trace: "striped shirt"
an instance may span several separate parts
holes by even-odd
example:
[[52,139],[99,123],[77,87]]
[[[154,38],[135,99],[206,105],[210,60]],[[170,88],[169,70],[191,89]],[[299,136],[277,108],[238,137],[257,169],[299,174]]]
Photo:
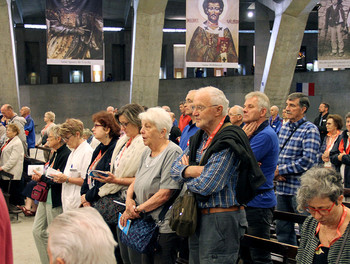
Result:
[[[212,155],[204,166],[204,168],[200,176],[196,178],[186,178],[182,177],[184,170],[189,166],[181,164],[181,159],[183,155],[188,155],[189,150],[188,146],[182,155],[177,158],[174,163],[171,170],[171,177],[178,182],[185,182],[188,189],[195,193],[210,197],[207,202],[197,201],[198,207],[203,208],[222,207],[226,208],[235,205],[239,205],[235,199],[235,190],[238,173],[237,171],[238,161],[235,157],[233,151],[229,149],[225,149]],[[196,153],[196,162],[199,162],[204,154],[200,152],[207,140],[208,136],[204,133],[201,143]]]
[[[298,249],[297,260],[297,264],[312,264],[317,246],[320,244],[319,238],[315,235],[318,222],[310,215],[304,222],[302,226],[301,235],[300,245]],[[344,236],[346,231],[350,228],[349,223],[344,233],[339,240],[338,240],[329,248],[328,257],[328,263],[335,263],[342,244],[344,240]],[[346,242],[340,259],[339,264],[349,263],[350,259],[350,239],[348,238]]]
[[[283,125],[279,134],[279,142],[281,151],[278,160],[278,166],[279,174],[285,177],[287,181],[278,181],[276,190],[278,195],[295,195],[300,184],[300,178],[301,174],[317,164],[320,145],[320,135],[316,126],[303,118],[295,123],[288,122]],[[288,141],[289,137],[296,128],[296,130]],[[281,148],[285,144],[284,149]]]

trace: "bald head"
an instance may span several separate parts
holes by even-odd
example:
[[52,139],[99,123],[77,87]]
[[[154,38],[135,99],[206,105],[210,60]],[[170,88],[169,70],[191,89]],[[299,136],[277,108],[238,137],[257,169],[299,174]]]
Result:
[[271,105],[270,112],[270,113],[273,118],[277,118],[276,117],[279,112],[279,108],[275,105],[273,105],[272,107]]
[[114,107],[112,106],[108,106],[106,109],[107,112],[113,114],[114,112]]
[[26,106],[23,106],[20,110],[20,112],[21,116],[25,118],[29,115],[30,115],[30,108]]
[[13,107],[9,104],[4,104],[1,108],[1,112],[5,118],[10,119],[15,115],[13,109]]
[[238,105],[235,105],[229,109],[229,112],[230,122],[235,125],[240,126],[243,122],[243,109],[242,107]]

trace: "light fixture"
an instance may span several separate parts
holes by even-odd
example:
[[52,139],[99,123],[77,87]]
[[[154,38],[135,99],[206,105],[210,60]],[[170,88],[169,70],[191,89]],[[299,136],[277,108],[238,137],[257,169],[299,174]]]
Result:
[[252,11],[249,11],[247,14],[248,17],[251,18],[255,15],[254,14]]

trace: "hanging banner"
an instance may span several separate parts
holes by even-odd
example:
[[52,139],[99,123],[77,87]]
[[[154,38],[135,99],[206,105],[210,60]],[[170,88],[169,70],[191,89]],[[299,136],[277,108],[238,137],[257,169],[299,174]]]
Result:
[[47,35],[47,64],[66,65],[66,64],[75,65],[82,65],[103,64],[103,29],[102,6],[102,0],[46,0],[46,13]]
[[319,16],[318,18],[319,22],[318,45],[318,68],[350,68],[349,30],[350,24],[350,18],[349,14],[350,0],[320,0],[320,7],[318,12]]
[[199,67],[222,68],[238,68],[238,49],[239,15],[239,0],[186,0],[186,67]]

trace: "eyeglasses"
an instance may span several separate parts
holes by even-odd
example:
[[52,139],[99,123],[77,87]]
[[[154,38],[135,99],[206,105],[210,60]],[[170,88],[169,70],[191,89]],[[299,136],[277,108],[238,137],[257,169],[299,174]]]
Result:
[[210,107],[214,107],[219,105],[213,105],[207,106],[199,105],[197,106],[192,106],[192,109],[193,111],[198,110],[196,111],[200,112],[204,111],[206,108]]
[[98,127],[103,127],[103,125],[99,124],[94,124],[93,128],[94,126],[95,128]]
[[335,202],[333,202],[332,206],[328,209],[316,209],[314,208],[309,206],[304,209],[311,214],[315,214],[317,212],[321,215],[325,216],[329,215],[335,204]]
[[63,138],[63,139],[65,142],[69,141],[69,139],[74,135],[71,135],[68,137]]
[[124,122],[126,123],[120,122],[120,125],[124,127],[125,128],[128,126],[129,122]]

